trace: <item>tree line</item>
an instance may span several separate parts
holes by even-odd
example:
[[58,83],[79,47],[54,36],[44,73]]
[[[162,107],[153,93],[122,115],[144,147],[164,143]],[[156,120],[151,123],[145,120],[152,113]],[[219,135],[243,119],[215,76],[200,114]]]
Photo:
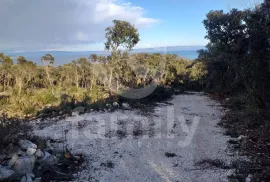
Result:
[[17,63],[14,64],[12,58],[1,53],[0,56],[0,87],[1,93],[0,106],[1,111],[6,111],[10,113],[15,113],[20,115],[33,114],[47,106],[58,105],[64,100],[66,102],[73,100],[73,102],[79,102],[87,100],[88,103],[94,103],[100,100],[112,97],[117,100],[117,96],[113,92],[120,91],[130,88],[142,88],[153,82],[160,86],[169,88],[176,87],[183,87],[189,85],[199,87],[203,85],[202,81],[205,73],[204,65],[201,62],[189,61],[176,55],[154,53],[150,54],[146,53],[130,54],[129,50],[139,42],[139,35],[136,29],[130,23],[123,21],[115,20],[113,26],[106,29],[106,35],[107,41],[104,48],[111,51],[111,55],[107,56],[102,56],[94,54],[86,58],[80,58],[64,65],[54,66],[55,58],[49,54],[44,55],[41,59],[43,65],[39,66],[20,55],[17,59]]
[[241,95],[245,97],[246,106],[253,106],[257,108],[267,108],[269,105],[270,97],[270,0],[264,0],[266,1],[252,9],[241,10],[233,9],[229,12],[225,13],[222,11],[211,11],[207,14],[207,18],[203,22],[207,31],[206,37],[210,42],[207,46],[207,50],[199,50],[199,60],[205,64],[208,72],[206,88],[211,92],[224,94],[233,96],[237,95]]

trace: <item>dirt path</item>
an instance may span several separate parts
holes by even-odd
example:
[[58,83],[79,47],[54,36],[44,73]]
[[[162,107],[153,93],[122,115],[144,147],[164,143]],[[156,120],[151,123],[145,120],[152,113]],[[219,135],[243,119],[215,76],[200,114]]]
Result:
[[227,138],[223,136],[221,128],[216,126],[221,117],[220,106],[215,102],[200,93],[186,93],[188,94],[175,96],[171,101],[171,105],[160,104],[151,115],[144,116],[135,111],[95,112],[70,118],[58,123],[47,121],[47,126],[41,128],[41,124],[37,123],[35,127],[34,134],[42,137],[55,139],[61,141],[63,137],[62,130],[68,130],[66,135],[68,147],[71,148],[73,153],[83,153],[86,157],[85,167],[78,176],[79,181],[157,181],[175,182],[178,181],[193,182],[197,181],[216,182],[227,181],[227,170],[214,167],[206,163],[202,166],[196,164],[204,160],[210,161],[218,159],[227,163],[231,160],[226,154],[225,150]]

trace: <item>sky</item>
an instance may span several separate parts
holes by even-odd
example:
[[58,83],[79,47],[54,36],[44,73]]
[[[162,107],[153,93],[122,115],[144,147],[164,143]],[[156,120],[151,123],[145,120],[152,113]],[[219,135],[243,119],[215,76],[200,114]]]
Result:
[[208,40],[204,39],[206,32],[202,22],[206,15],[211,10],[221,10],[228,11],[233,8],[244,9],[252,6],[256,3],[262,2],[259,0],[43,0],[0,0],[0,20],[1,24],[0,33],[0,52],[51,51],[95,51],[104,50],[105,34],[105,28],[112,25],[112,20],[116,19],[129,21],[132,24],[139,30],[141,42],[134,48],[145,48],[165,46],[205,46]]

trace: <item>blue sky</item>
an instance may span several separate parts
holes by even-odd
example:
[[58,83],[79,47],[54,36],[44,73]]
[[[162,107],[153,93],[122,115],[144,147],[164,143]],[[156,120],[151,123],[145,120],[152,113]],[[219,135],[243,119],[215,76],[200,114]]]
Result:
[[152,18],[159,20],[159,23],[154,24],[151,28],[141,30],[141,44],[149,44],[153,46],[160,44],[175,45],[184,45],[182,46],[191,45],[204,45],[208,42],[204,38],[206,31],[202,23],[205,16],[210,10],[222,10],[227,11],[233,8],[243,9],[252,6],[256,2],[260,1],[242,0],[157,0],[137,1],[133,0],[132,3],[137,6],[144,7],[146,10],[146,15]]
[[5,26],[0,29],[0,51],[9,52],[40,51],[79,51],[104,50],[105,33],[104,31],[106,27],[110,26],[113,19],[117,19],[129,21],[139,29],[141,42],[135,48],[144,48],[164,46],[199,46],[204,45],[208,42],[204,38],[206,32],[202,23],[205,16],[210,10],[222,10],[227,11],[233,8],[237,8],[241,9],[250,7],[263,0],[81,0],[77,1],[73,0],[48,0],[44,1],[28,0],[21,1],[11,0],[0,0],[0,20]]

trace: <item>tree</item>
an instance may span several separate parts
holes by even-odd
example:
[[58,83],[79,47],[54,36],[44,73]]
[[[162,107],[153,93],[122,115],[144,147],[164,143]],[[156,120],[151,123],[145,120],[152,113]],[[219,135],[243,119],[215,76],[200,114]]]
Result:
[[227,13],[220,11],[210,11],[207,15],[207,19],[203,21],[207,31],[207,37],[210,42],[207,46],[207,50],[203,50],[199,51],[200,55],[199,57],[206,65],[208,73],[207,82],[207,87],[212,91],[233,95],[237,93],[245,93],[250,97],[249,102],[257,106],[264,107],[268,105],[270,94],[269,84],[270,76],[269,72],[270,68],[270,31],[269,27],[270,21],[270,11],[269,0],[265,0],[265,2],[253,9],[249,9],[241,11],[234,9]]
[[23,64],[27,62],[26,58],[22,56],[19,56],[17,59],[17,64]]
[[119,47],[120,46],[129,50],[133,48],[139,41],[139,34],[137,29],[128,22],[126,21],[117,20],[113,20],[113,24],[115,24],[111,27],[109,27],[105,30],[106,32],[106,36],[105,36],[107,40],[105,44],[105,50],[112,50],[113,52],[117,50]]
[[13,64],[13,61],[10,56],[6,56],[2,53],[0,53],[0,74],[1,72],[0,82],[4,83],[3,84],[3,91],[5,91],[7,87],[8,87],[12,76],[11,72],[11,68]]
[[[113,77],[114,68],[121,63],[117,63],[121,58],[121,52],[117,50],[119,49],[117,48],[121,47],[125,49],[130,50],[139,42],[139,34],[137,29],[128,22],[126,21],[117,20],[113,20],[113,26],[109,27],[104,31],[106,31],[106,35],[105,36],[107,40],[105,44],[105,50],[111,50],[112,54],[111,58],[109,62],[110,66],[109,67],[109,80],[108,87],[111,89]],[[117,80],[117,89],[118,87],[118,78]],[[117,59],[115,58],[118,57]]]
[[54,57],[50,54],[47,54],[41,58],[41,60],[43,63],[45,67],[47,76],[47,79],[50,85],[52,86],[52,83],[49,71],[49,67],[53,65],[55,60],[54,61]]
[[47,54],[41,58],[41,62],[42,61],[44,65],[53,65],[55,60],[53,56],[51,54]]

